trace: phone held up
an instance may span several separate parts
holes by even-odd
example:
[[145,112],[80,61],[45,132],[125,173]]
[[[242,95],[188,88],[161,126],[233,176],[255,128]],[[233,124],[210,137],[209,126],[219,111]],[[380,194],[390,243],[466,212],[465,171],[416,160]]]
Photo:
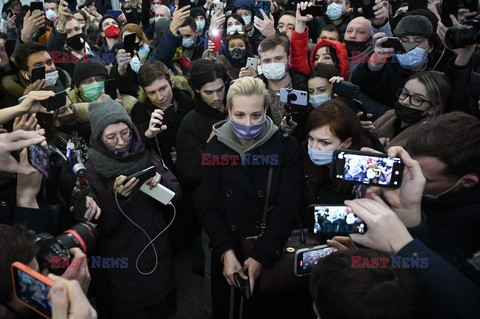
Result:
[[350,207],[343,205],[334,205],[314,204],[309,206],[309,216],[314,219],[309,225],[313,225],[313,229],[309,229],[315,234],[350,234],[354,233],[363,234],[367,231],[367,226],[364,221],[353,213]]
[[11,266],[11,270],[14,292],[15,297],[23,304],[33,310],[40,315],[46,318],[51,318],[52,314],[52,308],[51,303],[47,298],[50,290],[54,283],[53,281],[40,273],[25,265],[19,262],[14,262]]
[[402,179],[403,175],[404,165],[400,158],[391,158],[384,154],[370,153],[357,151],[343,150],[336,150],[333,155],[332,170],[332,178],[335,179],[360,184],[372,185],[376,186],[397,188],[401,186]]
[[298,249],[295,253],[295,258],[294,273],[298,276],[303,276],[307,275],[311,273],[315,265],[319,262],[321,258],[327,256],[336,251],[336,249],[327,245],[322,245],[309,248]]
[[41,173],[47,180],[50,176],[50,156],[48,150],[43,147],[34,143],[27,148],[28,156],[28,160],[31,165]]

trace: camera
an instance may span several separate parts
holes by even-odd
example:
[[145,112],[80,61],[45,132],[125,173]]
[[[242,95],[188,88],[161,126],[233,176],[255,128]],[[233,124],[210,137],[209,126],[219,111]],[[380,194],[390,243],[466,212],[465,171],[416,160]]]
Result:
[[62,260],[66,259],[70,260],[71,256],[69,252],[69,248],[79,247],[85,254],[96,246],[96,239],[98,235],[98,231],[93,223],[86,221],[77,224],[56,237],[54,237],[47,233],[41,233],[36,235],[36,244],[38,245],[39,249],[36,257],[41,269],[47,267],[48,267],[50,272],[57,275],[62,275],[66,268],[52,268],[53,257],[61,257]]
[[469,45],[478,44],[480,43],[480,14],[472,20],[467,20],[464,24],[449,28],[446,33],[445,38],[446,45],[451,49],[463,48]]

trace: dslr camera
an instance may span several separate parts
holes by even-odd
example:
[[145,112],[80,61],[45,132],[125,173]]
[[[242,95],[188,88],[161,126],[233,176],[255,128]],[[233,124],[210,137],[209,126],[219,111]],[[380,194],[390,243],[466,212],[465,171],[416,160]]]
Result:
[[462,25],[458,25],[454,27],[449,28],[446,33],[445,38],[446,45],[451,49],[463,48],[464,47],[475,44],[480,44],[480,14],[472,20],[468,20]]
[[54,237],[50,234],[46,233],[37,234],[36,239],[36,244],[38,245],[39,249],[36,257],[41,269],[47,267],[51,273],[61,276],[65,272],[66,268],[52,268],[53,257],[59,257],[63,260],[67,259],[70,260],[72,256],[70,255],[69,250],[70,248],[79,247],[85,254],[96,246],[96,239],[98,235],[98,231],[93,223],[85,221],[77,224],[56,237]]

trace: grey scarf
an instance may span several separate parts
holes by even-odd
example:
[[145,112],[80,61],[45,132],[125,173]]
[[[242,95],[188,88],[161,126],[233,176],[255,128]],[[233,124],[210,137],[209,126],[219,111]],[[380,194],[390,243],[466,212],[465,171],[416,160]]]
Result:
[[145,169],[147,164],[148,158],[148,151],[146,150],[136,154],[129,156],[126,158],[115,158],[104,154],[94,149],[90,148],[87,153],[88,157],[96,171],[106,178],[109,179],[117,176],[124,175],[129,175],[139,171]]

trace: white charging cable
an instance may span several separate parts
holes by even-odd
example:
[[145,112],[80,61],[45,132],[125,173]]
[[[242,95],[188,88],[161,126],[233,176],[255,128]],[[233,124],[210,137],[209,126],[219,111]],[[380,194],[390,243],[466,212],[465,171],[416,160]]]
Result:
[[[167,204],[172,206],[174,213],[172,219],[168,225],[159,233],[152,239],[150,237],[146,231],[142,227],[137,224],[128,216],[125,213],[121,208],[118,201],[118,190],[124,185],[122,185],[116,189],[115,194],[115,199],[117,206],[121,212],[128,220],[145,234],[149,241],[137,257],[135,265],[138,272],[143,275],[149,275],[153,273],[156,269],[158,265],[158,254],[153,242],[169,228],[172,224],[175,219],[176,215],[176,209],[174,205],[170,202]],[[144,272],[139,269],[138,264],[140,257],[145,251],[150,244],[153,249],[155,256],[155,264],[153,269],[148,272]]]

